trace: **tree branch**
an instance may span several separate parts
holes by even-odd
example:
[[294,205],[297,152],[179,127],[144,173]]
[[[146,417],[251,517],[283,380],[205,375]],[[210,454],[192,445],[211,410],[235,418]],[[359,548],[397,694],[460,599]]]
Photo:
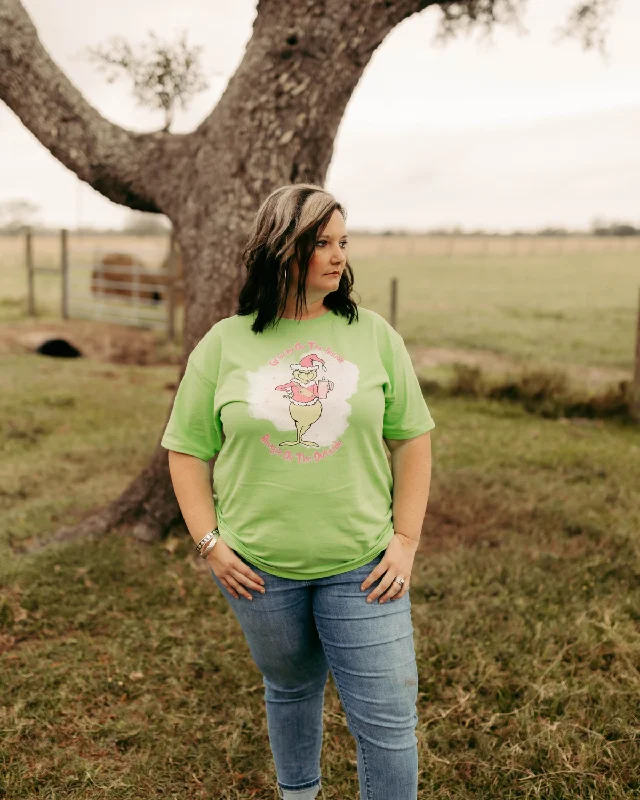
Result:
[[[264,185],[250,189],[257,199],[270,189],[273,181],[282,181],[282,176],[273,166],[280,158],[280,153],[294,153],[293,164],[286,178],[291,181],[316,179],[311,176],[324,175],[332,154],[323,144],[333,141],[347,103],[373,53],[392,29],[407,17],[438,4],[440,0],[361,0],[354,2],[339,0],[303,0],[287,3],[276,0],[259,0],[252,34],[241,62],[215,107],[189,136],[199,157],[221,151],[227,141],[235,142],[236,163],[230,166],[231,175],[265,174]],[[264,168],[251,170],[256,158],[256,142],[270,142],[271,157]]]
[[[479,28],[489,37],[497,23],[512,26],[521,32],[527,32],[521,23],[527,0],[437,0],[442,15],[435,39],[436,43],[444,43],[462,33],[468,34]],[[575,0],[575,5],[571,10],[564,26],[557,29],[557,40],[566,37],[575,37],[581,42],[585,50],[596,48],[605,56],[606,29],[605,24],[612,13],[617,0]]]
[[606,39],[608,32],[606,25],[607,20],[612,16],[617,0],[581,0],[571,9],[564,26],[557,28],[558,40],[568,37],[574,37],[578,39],[585,50],[597,49],[605,59],[608,55],[606,48]]
[[164,158],[166,148],[171,146],[174,138],[170,133],[139,134],[122,128],[104,119],[94,107],[90,105],[54,62],[41,43],[34,25],[19,0],[0,0],[0,97],[42,144],[69,169],[110,200],[133,209],[154,212],[161,211],[160,198],[149,187],[155,186],[148,176],[158,173],[158,159]]

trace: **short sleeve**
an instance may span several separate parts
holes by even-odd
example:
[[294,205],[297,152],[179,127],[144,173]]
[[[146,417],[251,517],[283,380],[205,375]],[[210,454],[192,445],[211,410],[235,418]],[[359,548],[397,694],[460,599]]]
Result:
[[385,408],[383,424],[383,438],[392,439],[409,439],[427,432],[436,426],[426,403],[409,354],[402,340],[394,347],[390,379],[385,392]]
[[191,356],[187,362],[186,369],[175,396],[172,411],[161,440],[161,445],[166,449],[188,454],[208,462],[220,451],[222,444],[222,428],[221,421],[215,407],[215,384],[206,378],[195,365]]

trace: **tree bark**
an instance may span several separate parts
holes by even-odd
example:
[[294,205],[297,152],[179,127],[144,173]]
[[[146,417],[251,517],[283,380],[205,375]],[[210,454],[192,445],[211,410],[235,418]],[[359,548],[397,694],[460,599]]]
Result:
[[[106,197],[130,208],[164,213],[171,219],[184,263],[185,307],[184,351],[180,379],[192,348],[215,322],[234,313],[243,276],[240,258],[250,220],[265,195],[281,184],[305,181],[323,185],[332,154],[335,137],[347,104],[375,50],[399,22],[431,5],[455,8],[459,18],[486,23],[487,16],[503,5],[508,10],[515,0],[468,0],[459,3],[431,0],[259,0],[251,38],[242,61],[215,108],[196,130],[184,136],[161,132],[139,134],[110,123],[93,108],[53,62],[39,40],[36,29],[19,0],[0,0],[0,98],[62,163]],[[133,525],[133,535],[148,542],[159,538],[181,517],[170,480],[167,452],[158,443],[149,463],[116,500],[75,525],[59,529],[48,541],[65,541],[81,537],[105,535],[120,524]]]

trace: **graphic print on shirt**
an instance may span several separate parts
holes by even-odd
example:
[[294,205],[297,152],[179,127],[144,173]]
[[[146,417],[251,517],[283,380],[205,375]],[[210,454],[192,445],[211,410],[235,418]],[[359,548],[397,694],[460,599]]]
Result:
[[260,440],[269,448],[272,454],[297,463],[310,463],[330,456],[343,445],[340,438],[347,427],[352,405],[347,401],[356,391],[359,375],[358,367],[326,346],[314,341],[298,342],[273,358],[256,372],[246,371],[249,413],[256,419],[267,419],[283,434],[274,438],[267,431]]
[[284,441],[279,443],[280,446],[288,446],[301,445],[309,447],[320,447],[317,442],[309,441],[302,438],[308,430],[322,415],[323,408],[320,398],[327,398],[329,392],[334,389],[334,383],[326,378],[317,381],[318,369],[315,365],[316,361],[326,373],[326,363],[315,354],[310,354],[303,357],[298,364],[289,364],[293,374],[290,382],[275,387],[275,391],[284,391],[288,392],[282,396],[290,399],[289,412],[296,426],[297,436],[296,441]]

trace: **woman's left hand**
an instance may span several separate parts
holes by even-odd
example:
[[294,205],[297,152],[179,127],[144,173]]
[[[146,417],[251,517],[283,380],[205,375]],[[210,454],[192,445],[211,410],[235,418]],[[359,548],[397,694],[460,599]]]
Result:
[[[417,542],[402,534],[395,533],[386,550],[384,556],[380,562],[363,582],[360,590],[365,590],[380,577],[380,584],[367,596],[367,602],[372,602],[385,592],[379,602],[383,603],[389,599],[400,599],[409,588],[412,567],[417,547]],[[395,581],[396,577],[401,577],[405,579],[402,587]]]

